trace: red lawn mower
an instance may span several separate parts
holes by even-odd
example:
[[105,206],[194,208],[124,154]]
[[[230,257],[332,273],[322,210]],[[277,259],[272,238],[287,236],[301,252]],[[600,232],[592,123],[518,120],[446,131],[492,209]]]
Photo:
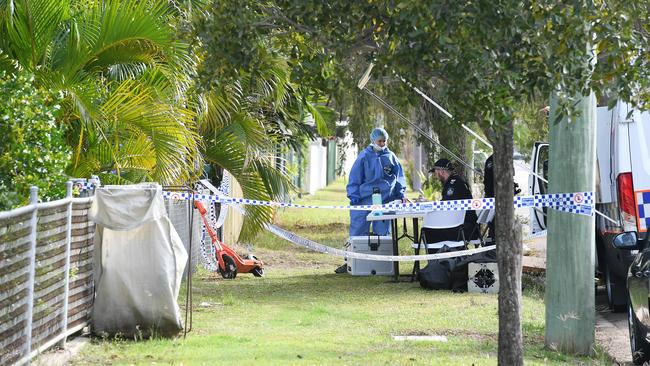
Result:
[[218,264],[217,272],[221,274],[223,278],[232,279],[236,277],[237,273],[251,273],[256,277],[262,277],[264,273],[263,269],[264,265],[262,261],[258,259],[253,255],[249,255],[244,259],[236,253],[236,251],[226,245],[218,239],[217,235],[210,225],[206,217],[207,210],[201,201],[194,201],[194,205],[201,215],[207,232],[211,238],[212,243],[215,249],[215,254]]

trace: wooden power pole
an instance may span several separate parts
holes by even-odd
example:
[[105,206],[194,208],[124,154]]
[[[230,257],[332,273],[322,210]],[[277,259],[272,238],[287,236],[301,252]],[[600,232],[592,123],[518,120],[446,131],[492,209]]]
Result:
[[[547,347],[563,352],[578,354],[589,354],[593,351],[595,320],[595,288],[594,281],[595,259],[595,218],[548,209],[548,221],[546,287],[546,327],[545,342]],[[558,112],[558,105],[556,96],[551,99],[550,122],[549,193],[558,193],[595,191],[596,157],[596,101],[593,92],[591,96],[581,98],[577,107],[580,115],[569,120],[565,117],[558,123],[554,123]]]

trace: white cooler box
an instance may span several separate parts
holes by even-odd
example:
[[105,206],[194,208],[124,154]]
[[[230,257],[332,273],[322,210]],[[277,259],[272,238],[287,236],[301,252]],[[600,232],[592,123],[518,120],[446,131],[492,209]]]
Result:
[[[349,251],[373,255],[393,255],[392,245],[392,236],[353,236],[348,239],[347,247]],[[389,261],[382,261],[366,260],[350,258],[346,260],[348,273],[355,276],[382,275],[392,276],[394,273],[393,262]],[[370,248],[373,247],[378,243],[375,251]]]

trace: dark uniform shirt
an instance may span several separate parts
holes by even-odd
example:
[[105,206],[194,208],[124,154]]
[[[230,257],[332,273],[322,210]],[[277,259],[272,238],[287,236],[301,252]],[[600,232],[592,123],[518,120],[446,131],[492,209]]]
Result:
[[456,174],[452,174],[445,183],[443,187],[442,194],[442,200],[450,200],[471,199],[472,195],[468,185],[460,176]]
[[493,155],[491,155],[485,160],[484,175],[484,190],[486,198],[494,197],[494,168]]
[[[487,198],[491,197],[495,197],[494,188],[494,168],[493,155],[491,155],[485,160],[484,175],[484,196]],[[488,233],[488,237],[490,241],[494,240],[495,233],[494,226],[494,219],[488,225],[489,228]]]
[[[452,174],[444,184],[442,192],[442,200],[450,200],[473,199],[472,194],[468,184],[457,174]],[[478,238],[478,232],[475,232],[474,228],[477,221],[477,215],[475,211],[471,210],[466,211],[464,227],[465,238],[468,240]]]

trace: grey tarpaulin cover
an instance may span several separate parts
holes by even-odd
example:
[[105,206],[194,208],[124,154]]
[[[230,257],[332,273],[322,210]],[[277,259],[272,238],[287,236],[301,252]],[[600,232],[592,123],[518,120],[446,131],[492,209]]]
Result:
[[187,259],[187,253],[164,208],[161,186],[156,184],[143,184],[122,186],[107,186],[97,189],[90,215],[97,225],[95,236],[95,283],[96,295],[92,311],[92,331],[99,335],[148,336],[152,334],[173,335],[183,328],[177,301],[182,275]]

